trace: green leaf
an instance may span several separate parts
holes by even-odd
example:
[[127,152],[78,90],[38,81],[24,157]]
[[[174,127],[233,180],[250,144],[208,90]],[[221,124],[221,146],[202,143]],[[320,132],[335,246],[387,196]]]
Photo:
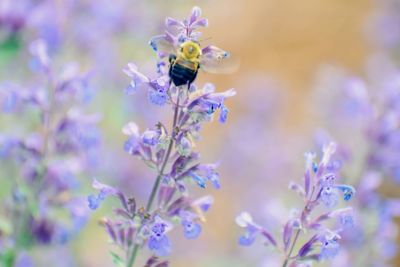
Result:
[[20,38],[17,34],[13,34],[8,37],[8,38],[1,42],[0,41],[0,64],[2,65],[1,63],[5,63],[13,58],[19,51],[21,47],[21,42]]
[[123,267],[125,266],[124,262],[119,255],[111,251],[110,252],[110,253],[112,257],[112,262],[113,262],[115,266],[119,267]]
[[3,251],[0,254],[0,267],[13,267],[15,260],[15,251],[10,249]]

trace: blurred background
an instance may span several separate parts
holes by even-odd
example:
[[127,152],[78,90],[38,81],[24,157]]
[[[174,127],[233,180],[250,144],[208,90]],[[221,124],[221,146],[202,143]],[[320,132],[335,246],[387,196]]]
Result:
[[[372,67],[380,68],[376,62],[391,62],[391,66],[397,67],[397,42],[400,38],[400,1],[344,0],[309,0],[301,1],[279,0],[225,0],[213,1],[171,0],[167,1],[145,0],[50,0],[46,1],[24,0],[0,0],[0,81],[26,85],[32,76],[29,66],[28,49],[30,42],[40,37],[48,41],[56,66],[68,62],[76,62],[85,70],[90,70],[93,101],[85,107],[88,111],[101,114],[101,146],[96,165],[90,172],[80,177],[81,193],[85,195],[92,191],[90,184],[93,176],[120,188],[144,202],[151,189],[154,174],[143,166],[141,162],[123,152],[124,137],[120,128],[131,119],[142,128],[169,117],[167,110],[147,104],[145,92],[140,92],[134,96],[127,96],[122,92],[130,80],[121,71],[128,62],[135,62],[146,73],[152,73],[157,59],[148,44],[150,37],[163,32],[165,16],[184,19],[194,5],[200,6],[210,23],[203,35],[206,43],[212,43],[230,52],[240,60],[240,68],[236,73],[219,75],[200,73],[197,84],[214,83],[219,91],[236,88],[237,96],[227,101],[231,116],[226,125],[208,124],[197,147],[205,162],[220,161],[222,190],[208,190],[216,201],[209,214],[201,237],[194,241],[173,237],[174,248],[170,266],[216,267],[227,266],[279,266],[264,246],[258,244],[251,248],[238,247],[237,241],[240,230],[233,220],[242,210],[248,210],[275,233],[280,233],[279,223],[289,216],[289,209],[298,203],[297,197],[287,189],[287,182],[301,178],[304,166],[303,155],[305,151],[318,150],[318,137],[320,133],[364,154],[363,128],[341,118],[333,118],[340,108],[336,97],[338,80],[347,75],[367,77]],[[34,256],[37,265],[101,267],[112,266],[109,239],[98,222],[118,203],[110,201],[93,214],[80,234],[68,245],[33,249],[27,253]],[[19,131],[30,121],[18,116],[0,114],[0,132],[12,133],[16,125]],[[398,187],[390,182],[380,189],[385,196],[400,197]],[[5,163],[0,171],[1,184],[11,183],[3,170],[11,167]],[[0,198],[7,198],[7,190],[0,190]],[[357,173],[349,162],[349,173]],[[400,266],[392,260],[391,266]],[[396,238],[396,231],[390,234]]]

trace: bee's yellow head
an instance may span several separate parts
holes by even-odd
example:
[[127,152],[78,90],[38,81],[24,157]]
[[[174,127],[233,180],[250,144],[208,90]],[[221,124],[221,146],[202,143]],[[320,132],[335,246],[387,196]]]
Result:
[[198,43],[191,41],[187,41],[181,44],[181,48],[180,50],[183,57],[188,60],[192,60],[198,58],[201,54],[201,49]]

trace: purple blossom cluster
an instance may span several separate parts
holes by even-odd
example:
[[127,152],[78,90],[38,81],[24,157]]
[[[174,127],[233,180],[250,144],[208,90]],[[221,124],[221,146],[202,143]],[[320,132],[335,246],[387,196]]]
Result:
[[[388,266],[397,251],[396,236],[398,229],[395,218],[399,216],[400,202],[397,195],[387,196],[384,189],[389,186],[395,189],[399,181],[398,176],[399,163],[398,158],[398,140],[400,136],[398,131],[399,111],[399,70],[387,57],[379,55],[372,58],[367,78],[356,77],[336,68],[326,69],[320,79],[321,86],[328,82],[333,86],[335,94],[327,107],[329,118],[333,118],[335,122],[334,127],[339,130],[346,124],[346,137],[350,134],[358,137],[355,146],[353,141],[343,140],[343,149],[347,151],[348,156],[345,160],[353,165],[357,171],[347,176],[358,189],[358,193],[354,203],[356,220],[364,222],[351,230],[342,232],[343,241],[350,250],[345,251],[333,262],[333,266]],[[354,256],[356,251],[361,251],[366,254],[362,256]],[[339,131],[330,129],[331,133],[340,136]],[[371,248],[369,244],[380,244]]]
[[[86,223],[89,214],[84,199],[77,193],[80,185],[79,177],[94,167],[98,147],[100,143],[100,133],[96,126],[100,116],[85,114],[82,107],[87,101],[92,89],[89,85],[90,73],[80,71],[77,65],[73,63],[57,68],[55,63],[49,55],[47,43],[41,39],[31,43],[29,48],[32,58],[30,65],[35,74],[35,79],[24,85],[5,83],[0,84],[0,103],[1,117],[5,119],[9,117],[14,121],[14,128],[2,129],[0,136],[0,155],[1,161],[13,163],[17,172],[11,182],[11,192],[1,207],[0,244],[0,262],[2,266],[31,266],[27,254],[21,253],[35,246],[61,244],[65,243],[75,236]],[[28,126],[23,118],[35,118],[38,123]]]
[[[222,124],[227,120],[228,110],[224,103],[226,99],[235,95],[235,91],[231,89],[221,93],[216,92],[213,85],[209,84],[199,87],[192,83],[176,87],[169,76],[168,54],[162,51],[178,51],[182,43],[189,40],[198,43],[200,34],[196,29],[207,26],[207,19],[201,18],[201,11],[198,7],[194,7],[189,17],[181,21],[167,17],[166,24],[167,30],[164,35],[154,37],[149,44],[158,54],[157,73],[155,77],[150,77],[138,71],[137,67],[131,62],[123,71],[132,79],[125,92],[130,95],[139,90],[147,90],[149,102],[155,105],[170,107],[173,111],[172,125],[169,129],[161,122],[140,132],[138,124],[130,122],[123,127],[122,132],[127,138],[124,144],[124,150],[129,154],[138,158],[157,173],[155,181],[147,203],[143,206],[136,203],[135,198],[126,196],[122,191],[94,180],[93,186],[99,192],[88,196],[88,204],[91,209],[97,209],[107,196],[116,196],[120,201],[121,207],[114,210],[116,218],[103,220],[103,224],[113,243],[120,247],[127,255],[125,260],[113,252],[114,263],[129,267],[134,265],[139,250],[146,246],[155,255],[147,261],[147,266],[168,266],[167,262],[163,261],[156,263],[155,257],[165,257],[172,251],[172,243],[169,238],[170,232],[174,227],[179,227],[186,239],[196,239],[202,231],[201,223],[205,221],[205,214],[213,204],[213,199],[210,195],[198,198],[192,196],[189,186],[194,184],[203,189],[210,184],[216,189],[220,188],[219,174],[216,170],[219,164],[205,164],[199,162],[200,156],[195,150],[195,142],[200,136],[200,131],[203,123],[212,120],[215,113],[219,110],[219,120]],[[206,46],[201,50],[202,58],[201,65],[222,60],[228,55],[225,51],[213,46]]]
[[57,4],[52,1],[44,1],[22,0],[17,2],[10,0],[5,0],[0,3],[0,45],[13,45],[18,49],[25,40],[24,35],[32,35],[45,41],[48,45],[48,49],[52,50],[62,44],[61,24],[61,18],[66,10],[69,10],[72,1],[66,1],[62,4],[64,10],[61,12],[53,12],[58,9]]
[[[353,197],[355,193],[355,189],[351,186],[339,183],[341,178],[340,173],[341,162],[335,158],[336,144],[330,143],[324,147],[321,160],[317,162],[315,153],[306,153],[306,166],[303,178],[303,185],[293,182],[290,183],[289,188],[298,194],[304,202],[304,207],[300,210],[296,210],[292,211],[291,218],[283,225],[282,237],[280,241],[267,229],[254,222],[250,214],[246,212],[241,213],[236,219],[237,224],[241,227],[245,229],[245,233],[239,238],[239,244],[243,246],[251,246],[257,238],[261,238],[265,244],[272,247],[282,254],[284,258],[282,266],[311,266],[312,261],[320,261],[332,259],[338,254],[340,247],[341,232],[345,229],[353,226],[353,209],[349,207],[334,209],[339,203],[341,198],[344,202],[350,201]],[[307,236],[305,239],[301,238],[302,234]]]
[[381,1],[375,1],[375,9],[370,17],[367,25],[368,33],[371,43],[395,53],[398,51],[398,46],[400,43],[400,4],[398,0],[383,0]]

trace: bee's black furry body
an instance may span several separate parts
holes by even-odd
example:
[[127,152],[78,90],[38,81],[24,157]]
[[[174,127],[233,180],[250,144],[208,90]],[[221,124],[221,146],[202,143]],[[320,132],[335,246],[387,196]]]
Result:
[[176,57],[172,55],[170,57],[170,62],[169,75],[172,81],[175,85],[176,86],[186,85],[190,86],[190,85],[195,79],[197,75],[198,71],[198,65],[196,65],[191,62],[184,60],[176,59]]

